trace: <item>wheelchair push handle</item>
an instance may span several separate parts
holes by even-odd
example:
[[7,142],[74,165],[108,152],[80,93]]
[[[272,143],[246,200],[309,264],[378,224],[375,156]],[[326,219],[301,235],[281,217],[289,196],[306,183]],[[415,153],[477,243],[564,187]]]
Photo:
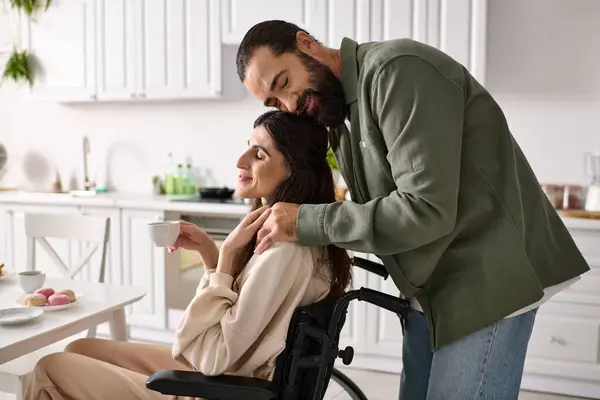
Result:
[[382,264],[368,260],[358,257],[353,257],[352,262],[353,265],[359,267],[384,278],[387,279],[389,275],[386,269]]
[[361,288],[358,298],[359,301],[365,301],[372,304],[390,311],[399,315],[406,316],[410,308],[410,302],[407,300],[374,290],[366,288]]

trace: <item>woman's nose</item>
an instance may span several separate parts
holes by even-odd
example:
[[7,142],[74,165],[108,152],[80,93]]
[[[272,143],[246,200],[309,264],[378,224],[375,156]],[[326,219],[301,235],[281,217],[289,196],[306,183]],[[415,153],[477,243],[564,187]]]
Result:
[[236,165],[237,168],[242,169],[247,167],[248,166],[247,157],[248,152],[244,152],[238,159]]

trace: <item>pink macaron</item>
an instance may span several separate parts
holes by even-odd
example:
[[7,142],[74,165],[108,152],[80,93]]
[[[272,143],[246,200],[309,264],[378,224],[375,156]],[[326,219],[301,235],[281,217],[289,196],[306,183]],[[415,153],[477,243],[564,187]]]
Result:
[[50,306],[54,306],[70,304],[70,300],[68,296],[67,295],[55,293],[48,298],[48,305]]
[[41,288],[34,291],[35,294],[41,294],[45,296],[46,298],[47,299],[56,292],[51,288]]

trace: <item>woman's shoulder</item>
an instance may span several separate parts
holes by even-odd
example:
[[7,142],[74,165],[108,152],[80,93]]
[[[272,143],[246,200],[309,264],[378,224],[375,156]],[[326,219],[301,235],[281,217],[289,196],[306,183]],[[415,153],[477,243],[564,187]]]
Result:
[[254,254],[250,260],[248,267],[255,267],[265,265],[270,265],[279,261],[295,265],[299,268],[308,268],[313,269],[318,259],[320,259],[323,252],[322,248],[313,246],[304,246],[296,242],[276,242],[270,246],[262,254]]

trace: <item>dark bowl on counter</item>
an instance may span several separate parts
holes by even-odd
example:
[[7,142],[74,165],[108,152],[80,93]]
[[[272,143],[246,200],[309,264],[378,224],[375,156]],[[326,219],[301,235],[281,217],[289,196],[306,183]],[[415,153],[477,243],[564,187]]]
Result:
[[199,188],[198,190],[200,198],[207,199],[212,199],[227,200],[232,199],[235,190],[225,187],[207,187],[203,188]]

